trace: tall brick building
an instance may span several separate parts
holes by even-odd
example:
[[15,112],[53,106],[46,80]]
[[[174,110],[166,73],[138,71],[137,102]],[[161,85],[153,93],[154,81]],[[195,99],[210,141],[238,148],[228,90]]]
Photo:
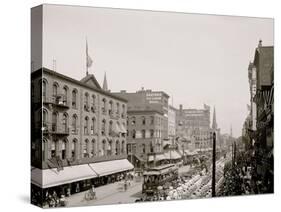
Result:
[[[142,167],[148,165],[154,160],[159,161],[166,159],[163,154],[163,140],[168,138],[168,100],[169,96],[165,92],[148,90],[142,89],[134,93],[129,93],[125,91],[120,92],[115,94],[127,100],[128,119],[127,123],[128,127],[128,158],[134,165],[138,167]],[[153,156],[154,153],[156,156],[153,160]]]
[[58,192],[65,193],[69,188],[72,194],[84,189],[90,184],[100,185],[105,184],[116,178],[118,174],[133,168],[132,164],[128,163],[126,148],[127,145],[126,136],[127,101],[101,88],[94,75],[88,75],[79,81],[45,68],[43,68],[32,73],[32,83],[31,87],[32,97],[32,139],[32,184],[44,189],[58,189]]

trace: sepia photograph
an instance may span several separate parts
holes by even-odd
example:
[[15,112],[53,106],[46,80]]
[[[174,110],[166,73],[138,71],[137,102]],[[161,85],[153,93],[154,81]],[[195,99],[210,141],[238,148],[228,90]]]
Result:
[[32,204],[45,208],[81,206],[185,200],[206,198],[270,194],[274,194],[274,19],[268,18],[233,16],[94,7],[44,4],[31,9],[31,160],[31,180],[30,187]]

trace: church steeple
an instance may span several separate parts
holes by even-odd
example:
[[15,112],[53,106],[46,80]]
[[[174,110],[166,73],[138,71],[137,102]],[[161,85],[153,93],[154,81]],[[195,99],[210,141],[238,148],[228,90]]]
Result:
[[217,128],[216,115],[216,111],[214,106],[213,118],[212,127],[212,129],[216,130]]
[[105,71],[104,77],[103,86],[103,90],[108,91],[108,86],[106,77],[106,73]]

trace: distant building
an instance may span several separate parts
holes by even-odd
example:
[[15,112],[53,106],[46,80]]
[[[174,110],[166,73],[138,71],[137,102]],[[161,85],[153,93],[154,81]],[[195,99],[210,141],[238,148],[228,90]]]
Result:
[[[147,90],[142,89],[134,93],[127,93],[126,91],[122,91],[118,93],[115,93],[115,95],[127,100],[128,108],[128,117],[127,121],[128,125],[128,143],[127,147],[129,152],[128,159],[137,167],[142,167],[146,166],[151,165],[152,162],[159,162],[165,159],[163,152],[163,141],[168,139],[168,102],[169,96],[165,92],[161,91],[157,91]],[[156,155],[155,157],[151,155]]]
[[180,105],[178,112],[177,110],[176,121],[176,135],[184,139],[186,144],[186,148],[188,148],[192,150],[201,150],[205,149],[210,148],[210,140],[209,136],[210,132],[210,108],[209,106],[204,104],[204,108],[202,109],[183,109],[182,105]]

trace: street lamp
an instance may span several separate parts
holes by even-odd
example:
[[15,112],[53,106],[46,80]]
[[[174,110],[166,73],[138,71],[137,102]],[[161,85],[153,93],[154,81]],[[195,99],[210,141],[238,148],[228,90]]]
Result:
[[215,187],[216,185],[216,179],[215,181],[216,175],[215,177],[216,173],[216,133],[214,132],[209,133],[211,134],[211,138],[213,139],[213,159],[212,163],[213,161],[212,168],[212,197],[215,197],[216,195]]

